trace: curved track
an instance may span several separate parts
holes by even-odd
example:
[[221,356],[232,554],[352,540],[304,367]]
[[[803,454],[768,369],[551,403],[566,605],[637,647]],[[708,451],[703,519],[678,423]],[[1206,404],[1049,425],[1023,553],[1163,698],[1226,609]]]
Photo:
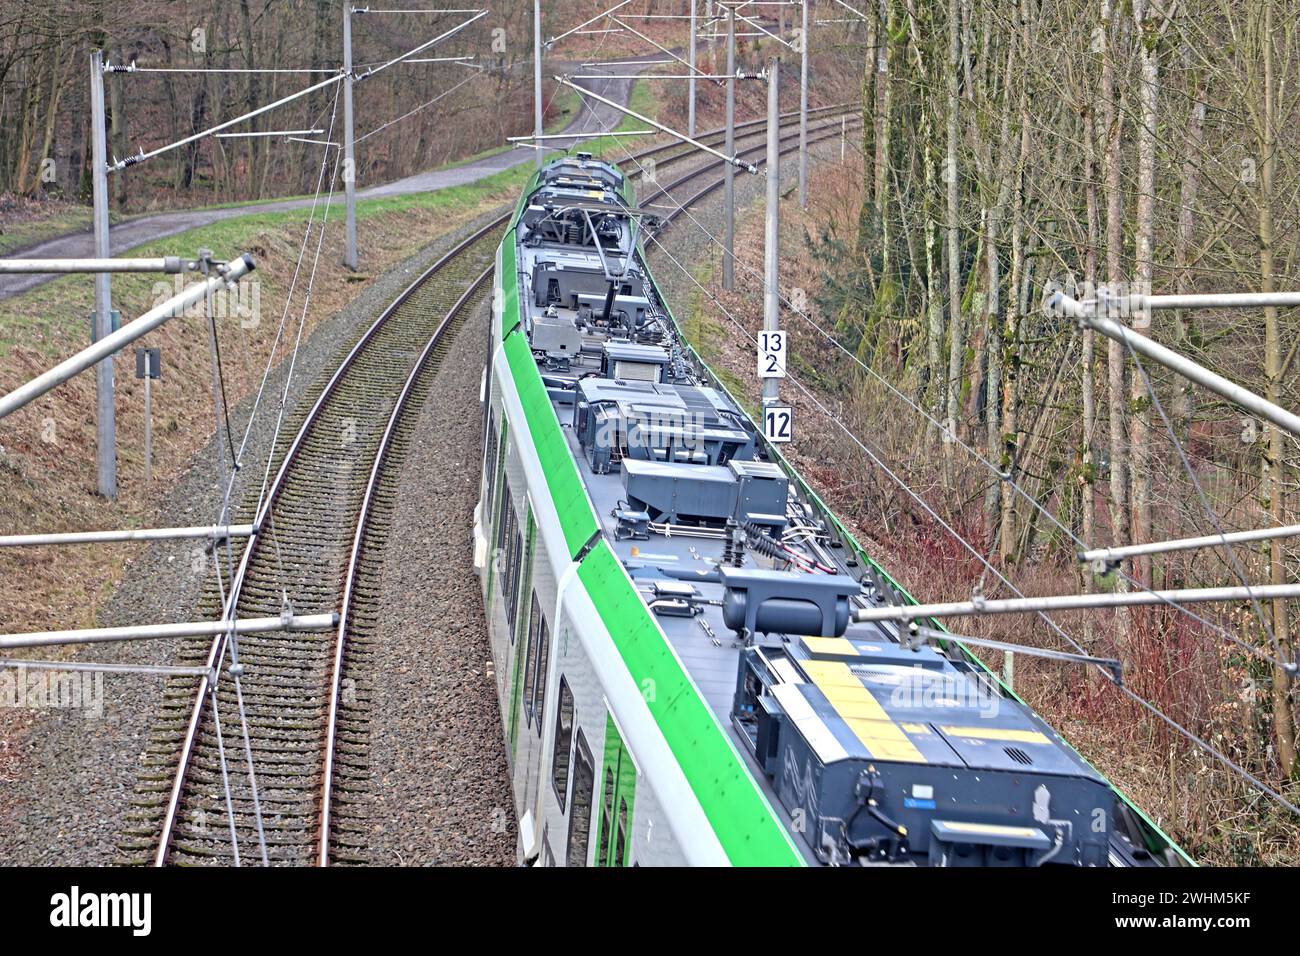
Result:
[[[507,214],[488,223],[432,265],[368,326],[306,411],[290,438],[272,450],[277,469],[252,520],[260,532],[247,540],[220,602],[215,581],[207,601],[226,618],[284,613],[291,592],[303,612],[339,607],[339,624],[332,633],[247,635],[237,642],[241,679],[170,683],[142,774],[132,847],[147,852],[153,864],[222,864],[261,858],[258,813],[269,863],[365,862],[364,822],[352,812],[366,785],[367,692],[364,670],[377,610],[378,577],[399,462],[419,401],[461,324],[480,305]],[[224,635],[209,642],[190,642],[180,656],[218,672],[231,662],[233,650]],[[695,149],[679,141],[644,150],[635,159],[667,164],[700,156]],[[839,135],[842,107],[829,107],[809,114],[837,120],[808,130],[810,144]],[[646,203],[723,167],[709,161],[643,198]],[[766,122],[737,124],[737,141],[764,136]],[[693,195],[683,206],[722,186],[721,176]],[[797,149],[797,132],[783,136],[782,155]],[[763,153],[762,142],[737,151],[744,157]],[[257,789],[251,785],[245,745],[251,750]],[[711,144],[723,138],[717,129],[698,138]],[[222,769],[223,753],[229,777],[229,813]],[[239,709],[247,714],[248,740],[242,734]],[[797,116],[786,114],[782,127],[797,123]]]

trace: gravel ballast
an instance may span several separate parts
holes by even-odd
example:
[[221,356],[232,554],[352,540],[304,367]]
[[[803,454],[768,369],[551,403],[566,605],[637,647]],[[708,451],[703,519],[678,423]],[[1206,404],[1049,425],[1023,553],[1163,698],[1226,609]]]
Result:
[[515,862],[516,826],[495,685],[488,668],[491,656],[479,581],[472,563],[473,513],[479,490],[481,439],[479,391],[485,356],[486,303],[459,331],[452,350],[435,375],[413,432],[410,450],[400,468],[400,494],[393,510],[381,580],[381,605],[368,675],[372,687],[369,808],[373,836],[369,850],[369,861],[378,865],[509,864]]

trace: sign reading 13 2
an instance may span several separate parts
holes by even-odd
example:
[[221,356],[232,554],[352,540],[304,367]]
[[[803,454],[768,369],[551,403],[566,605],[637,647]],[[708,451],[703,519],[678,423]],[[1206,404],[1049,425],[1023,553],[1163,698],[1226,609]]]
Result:
[[763,424],[764,434],[768,441],[775,444],[792,442],[793,436],[793,411],[791,407],[779,405],[767,405],[763,411]]
[[787,337],[784,331],[765,331],[759,333],[758,352],[758,374],[760,378],[784,378],[786,374],[787,356]]

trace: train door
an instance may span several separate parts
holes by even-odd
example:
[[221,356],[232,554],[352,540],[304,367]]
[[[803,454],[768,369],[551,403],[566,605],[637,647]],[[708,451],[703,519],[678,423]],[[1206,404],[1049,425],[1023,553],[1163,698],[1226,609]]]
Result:
[[488,469],[487,484],[483,501],[484,515],[486,523],[485,534],[490,545],[495,540],[495,553],[488,556],[487,569],[486,605],[491,618],[491,604],[498,562],[495,557],[501,553],[503,533],[503,523],[508,505],[508,482],[505,477],[509,432],[508,419],[502,414],[500,434],[495,447],[491,447],[495,434],[489,436],[489,460],[492,466]]
[[611,715],[607,715],[607,723],[602,774],[601,805],[597,823],[599,829],[595,866],[621,867],[627,865],[629,850],[629,838],[636,783],[636,768]]
[[[522,553],[519,557],[519,573],[508,602],[508,611],[511,628],[511,638],[515,645],[511,679],[511,694],[509,708],[509,737],[512,764],[517,758],[518,728],[523,701],[524,675],[529,654],[537,649],[531,643],[533,632],[531,616],[537,602],[531,586],[537,529],[530,500],[527,507],[526,530],[521,539]],[[522,595],[532,595],[531,601],[522,600]]]

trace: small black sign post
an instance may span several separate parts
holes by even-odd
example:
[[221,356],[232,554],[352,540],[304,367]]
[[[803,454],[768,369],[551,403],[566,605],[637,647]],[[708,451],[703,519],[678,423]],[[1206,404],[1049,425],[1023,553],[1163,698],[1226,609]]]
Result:
[[161,378],[161,353],[159,348],[142,348],[136,348],[136,378],[144,380],[144,393],[145,477],[146,484],[152,481],[152,407],[151,384],[152,380]]

